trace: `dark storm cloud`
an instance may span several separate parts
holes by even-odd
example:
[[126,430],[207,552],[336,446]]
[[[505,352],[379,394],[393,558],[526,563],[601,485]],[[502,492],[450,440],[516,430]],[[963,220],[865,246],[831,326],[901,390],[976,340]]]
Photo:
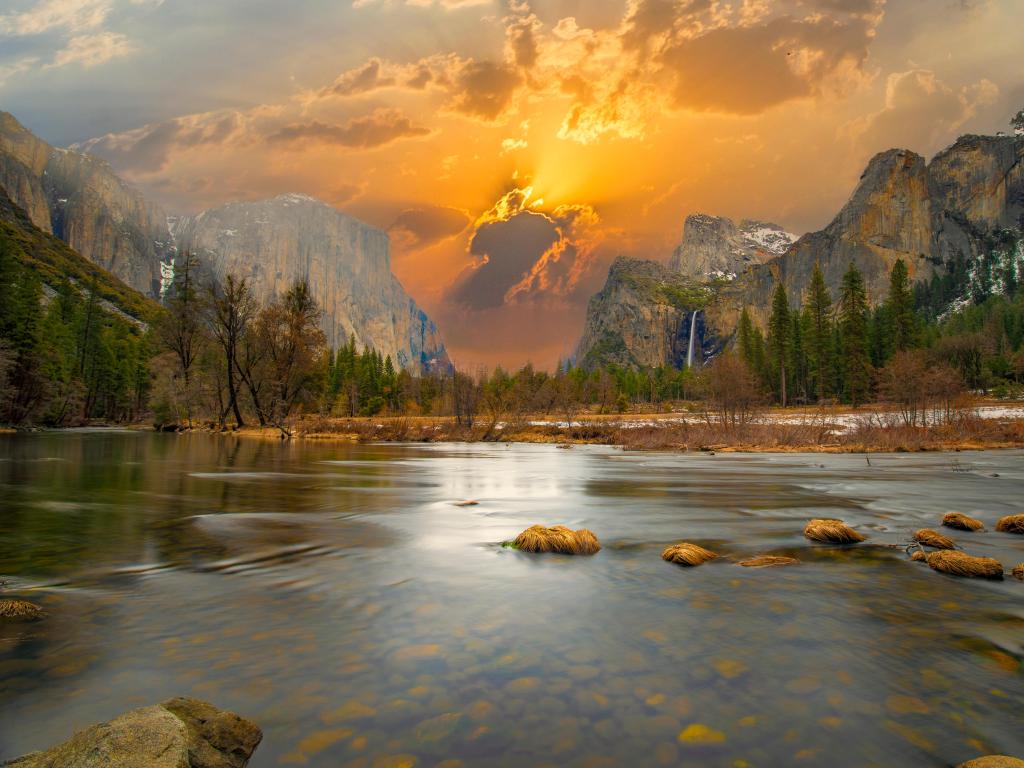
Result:
[[542,213],[523,211],[508,219],[488,222],[479,227],[471,240],[469,253],[482,259],[479,263],[466,269],[447,292],[449,299],[471,309],[478,310],[501,306],[508,291],[521,282],[546,252],[562,238],[556,223]]
[[457,74],[449,105],[455,110],[464,114],[486,120],[495,120],[507,109],[521,81],[520,75],[510,65],[486,61],[470,61],[461,67]]

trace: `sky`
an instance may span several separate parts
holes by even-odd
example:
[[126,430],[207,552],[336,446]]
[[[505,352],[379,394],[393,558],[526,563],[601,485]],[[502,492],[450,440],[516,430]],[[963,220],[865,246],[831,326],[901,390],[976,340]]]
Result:
[[1009,117],[1024,105],[1024,73],[1019,54],[1024,5],[1015,0],[290,0],[0,0],[0,105],[45,140],[98,154],[172,214],[193,213],[234,200],[259,200],[289,191],[310,194],[391,234],[393,272],[438,324],[454,360],[462,367],[533,364],[549,368],[576,348],[590,295],[599,290],[616,255],[666,260],[680,240],[685,216],[697,212],[775,222],[798,234],[825,226],[845,201],[871,155],[897,145],[930,156],[963,133],[1008,130]]

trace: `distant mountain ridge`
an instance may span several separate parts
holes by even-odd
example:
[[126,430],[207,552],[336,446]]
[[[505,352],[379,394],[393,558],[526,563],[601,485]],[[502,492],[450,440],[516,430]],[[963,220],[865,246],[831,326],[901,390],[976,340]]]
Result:
[[372,347],[402,367],[414,369],[451,366],[438,329],[391,273],[389,235],[306,195],[288,194],[260,203],[233,203],[192,216],[171,217],[116,175],[109,164],[93,156],[52,146],[34,136],[9,113],[0,112],[0,187],[40,231],[54,235],[146,297],[160,299],[172,283],[178,254],[193,249],[215,274],[235,273],[250,278],[257,298],[264,300],[285,290],[294,279],[307,278],[321,306],[328,343],[338,346],[354,336],[359,347]]

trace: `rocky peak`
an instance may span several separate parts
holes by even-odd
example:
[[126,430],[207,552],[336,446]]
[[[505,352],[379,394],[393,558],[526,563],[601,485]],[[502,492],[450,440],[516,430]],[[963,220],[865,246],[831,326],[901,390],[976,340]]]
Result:
[[16,204],[26,211],[33,223],[45,232],[52,232],[49,206],[42,182],[46,166],[53,148],[37,138],[8,113],[0,111],[0,184]]
[[737,224],[729,218],[700,214],[694,214],[687,217],[684,225],[682,242],[676,249],[669,262],[669,269],[695,279],[723,278],[732,279],[752,265],[763,263],[783,253],[797,238],[776,224],[744,219]]
[[960,213],[973,224],[986,228],[1024,228],[1024,136],[989,136],[967,135],[961,137],[950,147],[935,156],[928,167],[932,196],[944,209]]
[[924,158],[908,150],[894,149],[878,154],[872,158],[848,201],[825,231],[831,237],[894,251],[918,254],[927,252],[930,248],[931,232],[931,208],[927,170]]

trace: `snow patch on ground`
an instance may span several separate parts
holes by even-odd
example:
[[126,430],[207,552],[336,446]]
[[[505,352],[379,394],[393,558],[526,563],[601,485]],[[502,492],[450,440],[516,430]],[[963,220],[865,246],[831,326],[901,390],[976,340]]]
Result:
[[[860,412],[826,413],[808,411],[789,413],[768,413],[754,419],[754,423],[797,425],[827,425],[835,432],[843,432],[862,423],[868,418],[881,416],[888,417],[893,415],[895,411],[877,410],[865,410]],[[665,417],[640,417],[616,419],[589,419],[585,417],[574,420],[572,425],[577,428],[590,426],[629,429],[703,423],[707,420],[701,413],[687,413]],[[1024,405],[984,405],[973,409],[979,418],[995,420],[1024,419]],[[570,425],[564,420],[541,419],[528,422],[530,426],[569,429]]]

